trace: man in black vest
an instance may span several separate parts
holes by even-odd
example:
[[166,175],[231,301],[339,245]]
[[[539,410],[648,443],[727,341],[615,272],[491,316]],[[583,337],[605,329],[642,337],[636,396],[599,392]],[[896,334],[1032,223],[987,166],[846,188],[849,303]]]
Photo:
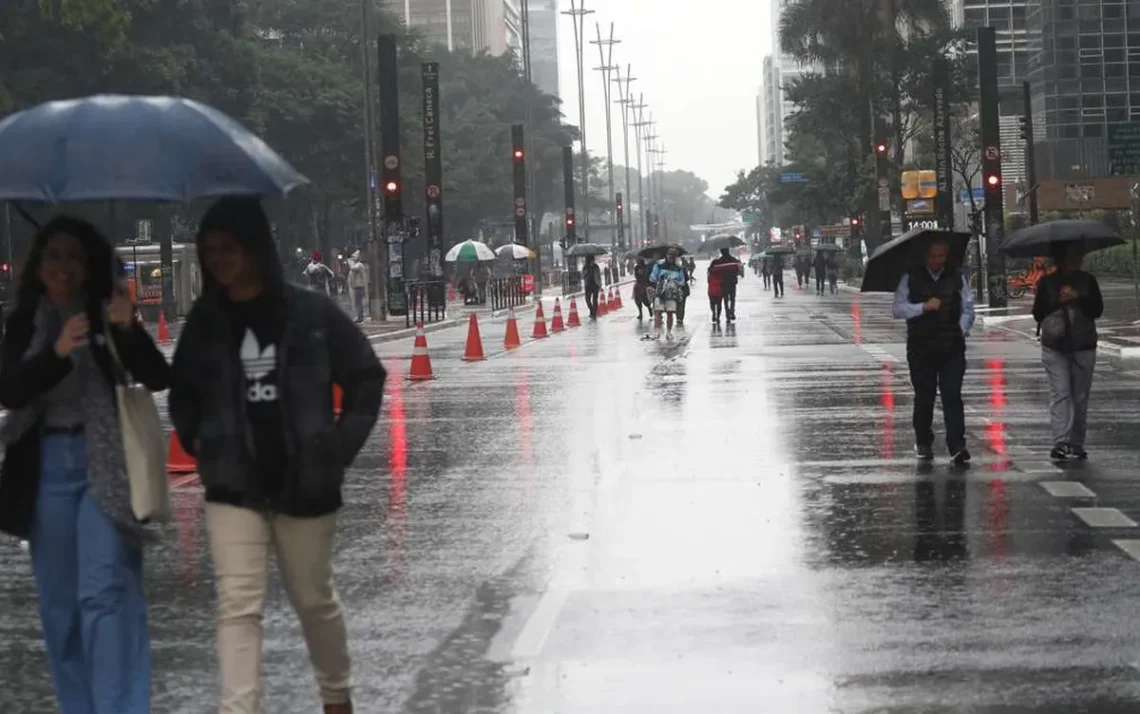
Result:
[[911,271],[902,278],[895,294],[893,312],[894,318],[907,320],[907,356],[911,380],[915,394],[913,421],[916,437],[916,456],[925,461],[933,459],[933,414],[936,396],[940,391],[947,434],[947,445],[953,464],[964,465],[971,460],[966,448],[964,409],[961,392],[966,365],[965,342],[974,321],[973,297],[966,278],[956,267],[947,267],[948,245],[943,241],[934,241],[927,246],[924,266]]

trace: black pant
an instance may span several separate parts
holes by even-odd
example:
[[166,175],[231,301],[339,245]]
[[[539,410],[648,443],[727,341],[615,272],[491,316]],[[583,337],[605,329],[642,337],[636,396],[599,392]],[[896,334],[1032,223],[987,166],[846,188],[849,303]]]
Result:
[[724,308],[727,320],[731,321],[735,321],[736,317],[735,309],[737,292],[737,285],[726,286],[723,287],[723,300]]
[[678,298],[677,303],[676,320],[680,323],[684,323],[686,309],[687,295],[683,292]]
[[596,286],[587,285],[585,289],[585,301],[591,317],[595,317],[597,316],[600,287]]
[[721,316],[723,297],[717,297],[709,296],[709,302],[713,320],[715,322],[719,322]]
[[781,297],[784,293],[784,288],[783,271],[775,271],[772,275],[772,283],[774,291],[776,297]]
[[771,287],[771,277],[770,273],[763,273],[763,281],[765,291]]
[[818,294],[823,294],[824,290],[825,282],[825,274],[821,272],[817,272],[815,277],[816,281],[816,289]]
[[940,393],[946,430],[946,443],[951,454],[956,453],[966,447],[964,408],[961,392],[966,366],[965,347],[942,351],[908,349],[908,363],[911,381],[915,395],[913,416],[916,444],[920,446],[933,446],[934,436],[932,427],[936,394]]

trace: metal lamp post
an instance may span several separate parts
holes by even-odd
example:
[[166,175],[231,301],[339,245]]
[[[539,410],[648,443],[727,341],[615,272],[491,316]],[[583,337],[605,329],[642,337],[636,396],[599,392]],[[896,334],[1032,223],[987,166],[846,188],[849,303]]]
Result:
[[634,123],[638,178],[638,189],[639,225],[645,226],[642,232],[643,241],[647,241],[650,235],[648,228],[648,221],[645,217],[647,214],[644,193],[644,187],[645,179],[642,158],[642,149],[644,137],[644,131],[650,124],[643,119],[644,110],[647,106],[644,102],[644,97],[642,93],[637,104],[631,105],[631,109],[637,112],[636,119]]
[[617,231],[615,223],[615,189],[613,179],[613,157],[612,134],[611,95],[612,74],[616,67],[612,65],[612,56],[613,46],[621,41],[614,39],[614,25],[610,24],[609,39],[602,39],[600,24],[596,23],[597,40],[590,42],[598,46],[601,65],[595,69],[601,72],[603,80],[603,94],[605,110],[607,154],[607,179],[609,198],[607,206],[607,214],[610,218],[611,247],[617,246]]
[[[619,96],[618,102],[622,108],[621,116],[622,120],[625,176],[624,190],[628,202],[632,189],[631,185],[629,145],[630,114],[633,102],[630,92],[630,83],[636,79],[632,75],[631,66],[627,65],[627,70],[623,80],[620,66],[617,70],[617,76],[615,80],[618,86]],[[619,219],[627,221],[629,241],[635,242],[633,229],[632,212],[627,210],[628,218],[623,216]]]
[[589,242],[589,212],[588,208],[589,188],[589,155],[587,145],[584,80],[584,59],[583,54],[584,32],[584,20],[586,15],[593,14],[594,10],[586,10],[584,6],[584,0],[570,0],[571,9],[561,14],[572,16],[573,22],[577,68],[579,116],[579,129],[580,135],[583,205],[581,225],[585,242]]

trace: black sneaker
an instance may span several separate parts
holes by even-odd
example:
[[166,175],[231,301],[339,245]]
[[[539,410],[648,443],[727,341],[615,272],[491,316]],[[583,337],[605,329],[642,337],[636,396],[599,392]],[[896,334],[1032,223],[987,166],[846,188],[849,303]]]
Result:
[[961,466],[970,463],[971,459],[971,455],[967,449],[964,448],[954,453],[951,457],[951,462],[955,465]]
[[1081,460],[1088,460],[1088,453],[1083,447],[1079,446],[1070,447],[1070,455],[1074,458]]
[[915,448],[916,457],[921,461],[932,461],[934,458],[934,453],[932,447],[928,445],[916,445]]
[[1068,445],[1064,444],[1056,444],[1050,452],[1050,459],[1054,461],[1066,461],[1072,453],[1072,451]]

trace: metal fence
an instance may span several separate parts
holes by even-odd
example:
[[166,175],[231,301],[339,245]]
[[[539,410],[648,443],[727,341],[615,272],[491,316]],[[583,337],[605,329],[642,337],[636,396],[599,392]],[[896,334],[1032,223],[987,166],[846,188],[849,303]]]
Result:
[[406,289],[408,309],[406,315],[406,326],[410,327],[414,324],[437,322],[446,319],[446,298],[447,288],[445,280],[430,280],[426,281],[409,281],[406,285]]
[[527,295],[523,288],[523,280],[521,276],[511,276],[502,278],[495,278],[489,281],[487,288],[487,297],[493,310],[501,310],[511,307],[519,306],[525,303],[527,299]]

